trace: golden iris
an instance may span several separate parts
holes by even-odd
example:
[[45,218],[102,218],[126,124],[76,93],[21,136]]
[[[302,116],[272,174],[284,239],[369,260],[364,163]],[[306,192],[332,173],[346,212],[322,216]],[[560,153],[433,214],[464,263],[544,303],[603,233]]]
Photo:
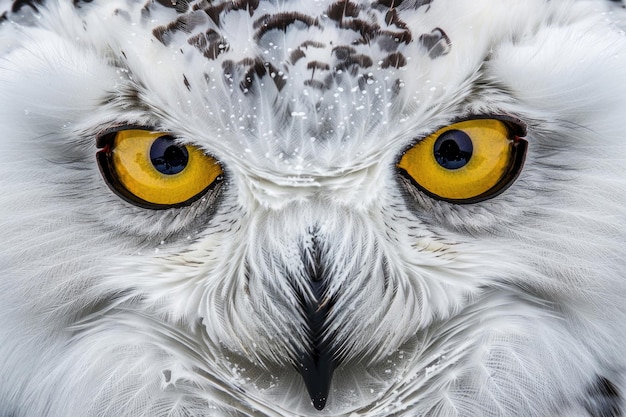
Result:
[[136,129],[118,131],[111,135],[103,151],[99,152],[98,159],[101,169],[111,188],[122,197],[138,205],[153,208],[164,208],[188,204],[200,196],[212,185],[216,182],[223,172],[218,162],[194,146],[181,144],[167,133]]
[[474,202],[491,197],[505,189],[516,178],[523,163],[526,143],[514,135],[508,123],[495,119],[476,119],[456,123],[441,129],[417,143],[403,155],[398,165],[414,182],[420,188],[432,197],[453,202]]

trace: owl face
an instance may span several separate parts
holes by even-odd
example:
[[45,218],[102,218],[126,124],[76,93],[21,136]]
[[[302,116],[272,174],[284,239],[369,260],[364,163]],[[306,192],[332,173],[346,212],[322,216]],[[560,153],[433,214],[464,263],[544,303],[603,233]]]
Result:
[[600,1],[474,1],[467,4],[445,0],[380,1],[217,1],[49,0],[36,2],[0,1],[0,114],[0,187],[4,241],[0,255],[0,401],[7,416],[441,416],[584,416],[618,416],[625,407],[621,395],[624,386],[626,203],[623,137],[619,126],[626,106],[624,39]]

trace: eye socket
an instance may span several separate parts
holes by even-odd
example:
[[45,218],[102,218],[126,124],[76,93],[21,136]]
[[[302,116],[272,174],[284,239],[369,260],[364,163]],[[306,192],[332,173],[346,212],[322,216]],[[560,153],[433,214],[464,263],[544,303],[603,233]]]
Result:
[[111,190],[124,199],[141,207],[153,209],[163,209],[188,205],[199,198],[221,179],[223,172],[218,162],[194,146],[181,144],[167,133],[138,129],[116,131],[98,138],[98,146],[103,149],[96,154],[100,169]]
[[527,142],[516,134],[523,136],[524,128],[511,122],[497,119],[475,119],[456,123],[441,129],[417,143],[403,154],[397,166],[419,189],[433,198],[459,204],[474,203],[494,197],[510,186],[520,173],[525,157]]

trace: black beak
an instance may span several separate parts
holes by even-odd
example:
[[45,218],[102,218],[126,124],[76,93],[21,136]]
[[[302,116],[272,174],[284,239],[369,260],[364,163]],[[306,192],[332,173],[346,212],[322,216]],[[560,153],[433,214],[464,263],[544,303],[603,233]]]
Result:
[[305,314],[308,330],[310,345],[308,350],[300,353],[297,359],[297,369],[303,378],[314,407],[318,410],[323,410],[326,404],[336,363],[333,357],[332,335],[325,334],[327,317],[333,305],[332,300],[325,300],[325,284],[319,274],[312,273],[310,283],[311,294],[315,297],[300,295],[301,305]]

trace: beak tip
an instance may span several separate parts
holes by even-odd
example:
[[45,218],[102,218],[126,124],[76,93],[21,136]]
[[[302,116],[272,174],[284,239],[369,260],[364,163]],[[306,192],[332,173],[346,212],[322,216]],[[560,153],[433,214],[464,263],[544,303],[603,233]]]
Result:
[[328,355],[322,355],[322,358],[318,357],[314,360],[307,358],[307,366],[302,366],[299,370],[303,379],[313,406],[319,411],[323,410],[326,405],[334,371],[335,365]]
[[327,399],[325,395],[322,395],[322,393],[319,393],[318,396],[312,396],[311,399],[314,407],[319,411],[323,410],[325,408],[326,402]]

